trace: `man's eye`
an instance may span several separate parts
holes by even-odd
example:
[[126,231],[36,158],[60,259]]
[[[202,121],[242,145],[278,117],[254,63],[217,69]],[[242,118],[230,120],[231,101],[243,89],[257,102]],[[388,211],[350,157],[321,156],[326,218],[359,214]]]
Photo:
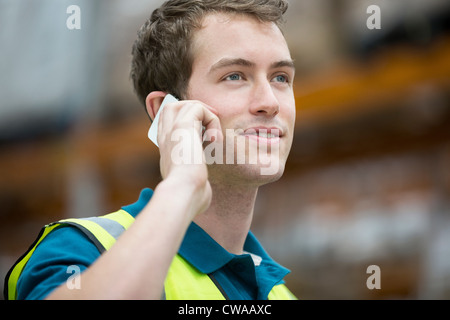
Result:
[[226,80],[233,81],[243,80],[242,79],[241,75],[237,74],[232,74],[228,76],[224,79]]
[[279,75],[277,76],[273,79],[275,82],[288,83],[289,81],[287,76],[283,75]]

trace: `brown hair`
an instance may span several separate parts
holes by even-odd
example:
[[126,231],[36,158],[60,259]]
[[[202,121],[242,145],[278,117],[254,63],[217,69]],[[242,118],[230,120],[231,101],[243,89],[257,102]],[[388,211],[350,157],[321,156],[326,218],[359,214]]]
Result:
[[193,57],[191,50],[191,42],[193,30],[200,28],[204,17],[210,13],[219,12],[243,14],[250,15],[264,22],[275,22],[280,29],[283,22],[283,14],[287,11],[288,5],[287,0],[169,0],[153,12],[149,19],[145,22],[138,32],[138,36],[132,48],[132,62],[130,75],[136,92],[140,101],[145,105],[145,100],[148,94],[153,91],[162,91],[170,93],[182,99],[185,95],[192,69]]

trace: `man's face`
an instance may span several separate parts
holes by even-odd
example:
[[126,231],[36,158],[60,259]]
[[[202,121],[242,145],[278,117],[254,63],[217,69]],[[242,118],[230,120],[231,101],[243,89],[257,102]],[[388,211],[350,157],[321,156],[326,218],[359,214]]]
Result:
[[[281,177],[292,143],[295,118],[295,103],[292,85],[295,71],[287,44],[279,28],[274,23],[263,23],[251,17],[242,15],[212,14],[205,17],[202,28],[195,32],[193,40],[194,60],[188,90],[188,99],[199,100],[213,107],[218,113],[225,139],[224,160],[231,148],[235,154],[234,165],[209,165],[210,179],[250,180],[259,185],[276,180]],[[239,152],[245,152],[246,159],[245,164],[237,164]],[[237,149],[238,139],[245,139],[245,150]],[[268,170],[269,174],[264,174],[261,168],[266,167],[276,165],[276,170]]]

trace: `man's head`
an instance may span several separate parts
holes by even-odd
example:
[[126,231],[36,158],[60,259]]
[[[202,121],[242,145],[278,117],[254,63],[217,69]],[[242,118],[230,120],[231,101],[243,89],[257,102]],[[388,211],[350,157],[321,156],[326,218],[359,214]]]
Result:
[[185,98],[189,80],[192,72],[192,66],[194,58],[192,50],[192,40],[195,31],[199,30],[205,17],[212,13],[225,13],[250,15],[263,22],[274,22],[279,28],[283,22],[283,15],[289,6],[286,0],[171,0],[165,2],[160,8],[156,9],[138,32],[138,37],[133,46],[132,52],[133,58],[131,70],[131,76],[135,90],[141,103],[145,106],[145,100],[148,94],[153,91],[162,91],[171,93],[181,99]]
[[[293,82],[295,71],[288,47],[280,28],[283,13],[287,10],[287,3],[282,0],[174,0],[166,3],[152,14],[152,18],[143,27],[133,49],[134,56],[132,74],[136,90],[151,117],[155,115],[165,93],[171,93],[183,100],[198,100],[215,109],[225,138],[223,155],[208,168],[210,180],[230,184],[252,183],[260,185],[277,180],[282,174],[292,143],[295,118],[295,101],[293,93]],[[234,157],[230,166],[228,155],[230,151]],[[269,173],[262,173],[262,169],[267,169],[269,164]],[[239,162],[243,155],[245,164]]]

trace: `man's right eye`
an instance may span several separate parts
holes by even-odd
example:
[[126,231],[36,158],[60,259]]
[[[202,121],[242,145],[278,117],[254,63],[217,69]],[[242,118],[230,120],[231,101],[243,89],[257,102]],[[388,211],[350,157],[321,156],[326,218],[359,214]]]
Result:
[[240,74],[236,73],[229,75],[224,79],[230,81],[235,81],[242,80],[242,76]]

